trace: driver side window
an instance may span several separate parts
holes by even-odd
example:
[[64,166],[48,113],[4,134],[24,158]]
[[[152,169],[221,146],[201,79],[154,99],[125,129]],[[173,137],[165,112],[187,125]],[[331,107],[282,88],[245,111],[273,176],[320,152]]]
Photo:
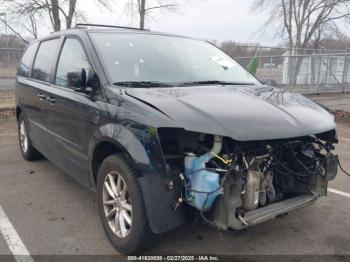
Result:
[[87,75],[88,75],[90,71],[90,65],[87,58],[83,48],[81,44],[77,39],[71,38],[67,38],[64,43],[63,49],[62,49],[59,60],[55,80],[55,84],[63,87],[74,88],[68,79],[68,75],[74,73],[81,74],[84,69]]

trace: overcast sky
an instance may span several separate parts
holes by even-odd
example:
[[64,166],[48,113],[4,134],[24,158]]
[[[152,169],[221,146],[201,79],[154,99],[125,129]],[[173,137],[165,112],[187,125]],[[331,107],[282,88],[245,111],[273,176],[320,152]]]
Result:
[[[264,16],[255,14],[250,11],[253,0],[190,0],[189,4],[185,3],[188,1],[183,0],[184,3],[178,13],[160,12],[156,12],[152,13],[152,18],[146,22],[146,27],[153,30],[181,34],[211,40],[215,39],[219,41],[232,40],[239,42],[250,43],[258,42],[268,45],[276,45],[271,37],[258,33],[264,21]],[[120,25],[137,26],[138,22],[138,17],[132,20],[129,16],[125,14],[124,4],[126,0],[115,1],[119,4],[114,7],[116,13],[109,13],[98,6],[91,0],[84,0],[80,9],[84,10],[89,22]]]

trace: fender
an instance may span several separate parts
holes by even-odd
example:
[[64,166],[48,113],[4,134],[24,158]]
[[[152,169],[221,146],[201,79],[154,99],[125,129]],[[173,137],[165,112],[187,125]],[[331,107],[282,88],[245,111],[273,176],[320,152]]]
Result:
[[95,187],[95,182],[93,176],[93,153],[96,147],[102,142],[109,142],[115,145],[130,158],[132,162],[140,174],[139,181],[143,196],[148,219],[151,230],[155,233],[161,233],[169,231],[179,226],[185,222],[185,215],[183,209],[174,210],[174,204],[176,200],[175,191],[167,189],[168,175],[166,169],[163,155],[159,141],[156,128],[144,125],[136,124],[129,124],[125,126],[115,123],[109,123],[102,126],[94,132],[89,145],[89,160],[90,180]]
[[23,78],[19,76],[17,76],[16,83],[15,96],[16,112],[16,118],[18,121],[18,114],[17,109],[20,109],[21,111],[21,112],[25,113],[24,107],[23,96],[20,96],[18,93],[21,91],[20,87],[21,89],[20,83],[19,85],[18,81]]
[[[15,97],[16,102],[16,106],[15,111],[16,121],[18,121],[19,113],[21,113],[23,117],[25,122],[26,122],[29,135],[30,137],[31,131],[31,126],[27,115],[26,112],[24,104],[23,99],[24,98],[20,97],[16,94],[16,99]],[[18,92],[18,88],[16,88],[16,92]],[[34,143],[34,141],[31,142]]]
[[116,145],[122,151],[128,155],[135,165],[137,169],[144,169],[150,166],[149,163],[150,162],[144,147],[138,139],[128,129],[121,125],[112,123],[110,123],[102,126],[97,129],[93,134],[89,144],[88,154],[89,162],[89,167],[92,175],[92,163],[93,153],[96,147],[102,142],[109,142]]

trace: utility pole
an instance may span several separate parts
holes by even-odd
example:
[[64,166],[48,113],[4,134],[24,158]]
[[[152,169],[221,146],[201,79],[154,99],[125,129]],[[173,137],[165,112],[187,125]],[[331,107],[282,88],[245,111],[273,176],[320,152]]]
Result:
[[1,14],[0,12],[0,16],[6,17],[4,18],[5,24],[5,28],[6,40],[6,44],[7,52],[8,60],[10,60],[9,45],[8,27],[7,22],[7,14],[6,12],[2,12]]

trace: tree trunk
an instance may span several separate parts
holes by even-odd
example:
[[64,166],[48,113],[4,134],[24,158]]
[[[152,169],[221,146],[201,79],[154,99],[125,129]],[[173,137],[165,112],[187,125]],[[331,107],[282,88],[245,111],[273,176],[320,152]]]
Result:
[[55,32],[61,30],[61,23],[59,13],[59,5],[58,0],[51,0],[51,4],[52,6],[51,10],[53,21],[53,28]]
[[[302,56],[297,56],[299,57],[294,57],[293,70],[294,70],[293,75],[292,83],[290,83],[294,86],[297,85],[298,75],[299,77],[300,72],[304,59],[304,57]],[[302,53],[297,52],[296,54],[302,55]]]
[[144,29],[145,25],[145,21],[146,7],[145,8],[146,4],[146,0],[141,0],[141,6],[139,7],[140,21],[140,29]]
[[75,12],[76,6],[76,4],[77,0],[69,0],[69,10],[68,17],[66,19],[66,28],[69,29],[71,28],[72,24],[73,16]]

